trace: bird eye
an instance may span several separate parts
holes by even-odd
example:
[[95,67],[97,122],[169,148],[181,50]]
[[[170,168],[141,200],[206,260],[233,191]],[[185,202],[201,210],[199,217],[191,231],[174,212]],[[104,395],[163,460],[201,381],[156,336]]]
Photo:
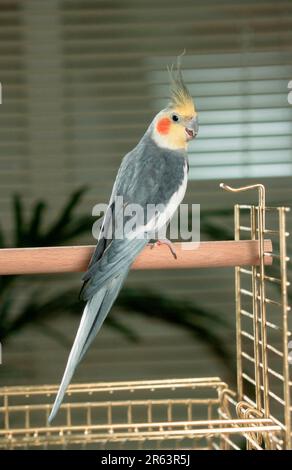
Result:
[[174,122],[178,122],[179,120],[179,119],[178,115],[174,114],[172,115],[172,119]]

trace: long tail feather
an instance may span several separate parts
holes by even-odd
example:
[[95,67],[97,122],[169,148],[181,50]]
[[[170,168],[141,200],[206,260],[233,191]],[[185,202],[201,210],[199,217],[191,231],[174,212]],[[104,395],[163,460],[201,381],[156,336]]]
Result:
[[73,346],[70,353],[62,380],[51,412],[48,420],[50,424],[58,412],[62,402],[67,388],[72,378],[77,366],[85,354],[103,323],[122,286],[122,284],[128,272],[128,269],[125,274],[120,275],[113,279],[104,287],[93,296],[86,304]]
[[79,361],[80,363],[86,353],[92,342],[96,336],[113,304],[114,303],[119,292],[128,273],[128,269],[125,274],[119,276],[112,280],[110,284],[107,289],[101,304],[99,312],[92,326],[80,355]]

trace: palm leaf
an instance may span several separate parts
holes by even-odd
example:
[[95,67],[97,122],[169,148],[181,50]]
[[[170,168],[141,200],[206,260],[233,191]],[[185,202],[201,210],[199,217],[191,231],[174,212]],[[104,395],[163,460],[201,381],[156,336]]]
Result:
[[14,226],[14,241],[15,239],[14,245],[17,247],[21,247],[23,246],[24,224],[24,220],[23,207],[21,197],[17,194],[15,194],[13,198]]
[[64,233],[69,223],[72,221],[74,209],[75,209],[86,190],[86,188],[81,188],[74,192],[71,196],[69,200],[65,205],[63,209],[55,222],[47,232],[44,238],[45,240],[46,246],[52,245],[60,241],[61,238],[63,242]]
[[40,243],[42,239],[41,232],[41,226],[43,218],[44,213],[46,208],[46,204],[42,201],[38,201],[40,202],[37,202],[33,210],[33,212],[28,229],[27,234],[27,238],[29,241],[34,240],[33,246],[41,246]]

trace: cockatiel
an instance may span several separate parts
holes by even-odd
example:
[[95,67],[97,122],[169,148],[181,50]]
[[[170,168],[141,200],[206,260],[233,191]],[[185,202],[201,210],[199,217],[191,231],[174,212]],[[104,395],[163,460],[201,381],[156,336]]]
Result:
[[[82,359],[103,323],[117,296],[133,262],[148,242],[149,234],[158,230],[169,221],[183,199],[187,185],[188,166],[187,143],[198,134],[198,124],[197,113],[191,96],[183,80],[180,68],[178,63],[177,71],[171,71],[171,99],[168,107],[158,113],[136,147],[123,158],[113,188],[108,209],[105,214],[98,242],[87,271],[83,278],[84,283],[81,292],[81,298],[87,301],[56,399],[49,417],[49,423],[53,420],[62,402],[64,395],[76,368]],[[145,213],[145,218],[131,235],[117,239],[114,235],[108,236],[112,227],[113,214],[118,217],[120,209],[115,206],[117,197],[123,197],[123,207],[133,203],[141,205]],[[159,207],[159,212],[146,216],[146,209],[149,204]],[[168,243],[173,253],[171,244],[167,239],[160,243]],[[126,217],[121,222],[126,225]]]

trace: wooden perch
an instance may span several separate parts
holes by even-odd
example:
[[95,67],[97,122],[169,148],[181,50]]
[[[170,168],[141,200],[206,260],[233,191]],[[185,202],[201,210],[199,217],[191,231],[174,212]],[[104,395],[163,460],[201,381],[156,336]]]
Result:
[[[259,264],[259,242],[255,240],[245,241],[218,241],[195,243],[176,243],[175,247],[177,255],[177,260],[174,259],[168,247],[163,245],[155,247],[146,246],[133,264],[132,269],[177,269],[211,267],[227,267]],[[76,272],[86,271],[95,246],[62,246],[59,247],[0,249],[0,275],[53,273]],[[272,252],[272,244],[270,240],[265,240],[264,252]],[[265,255],[265,264],[272,264],[272,257]]]

